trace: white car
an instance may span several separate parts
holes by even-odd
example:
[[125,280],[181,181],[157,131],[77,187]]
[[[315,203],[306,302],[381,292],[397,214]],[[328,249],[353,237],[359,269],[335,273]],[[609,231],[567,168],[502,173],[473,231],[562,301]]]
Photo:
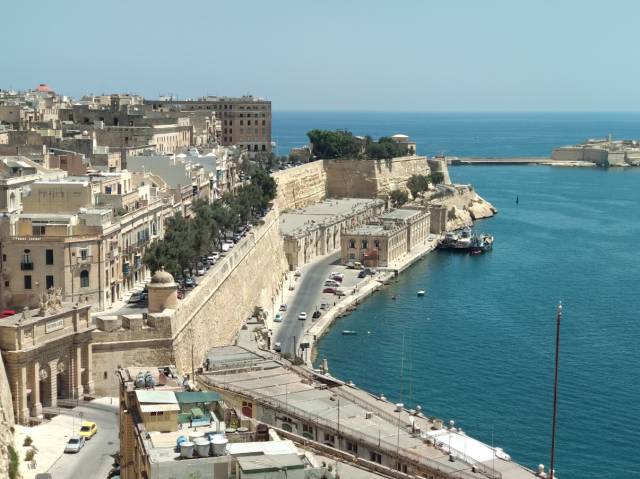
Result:
[[281,322],[283,321],[283,317],[281,313],[276,313],[274,317],[274,322]]
[[68,453],[75,453],[79,452],[85,443],[85,438],[80,436],[72,436],[68,441],[63,452]]
[[205,275],[206,271],[204,268],[198,268],[197,270],[197,274],[198,276],[202,276]]
[[307,313],[305,312],[300,312],[298,316],[298,319],[301,320],[306,320],[307,318]]
[[324,284],[325,287],[337,287],[341,285],[336,281],[331,279],[330,279],[328,280],[326,280]]
[[276,342],[274,345],[274,351],[279,352],[281,352],[282,347],[280,342]]

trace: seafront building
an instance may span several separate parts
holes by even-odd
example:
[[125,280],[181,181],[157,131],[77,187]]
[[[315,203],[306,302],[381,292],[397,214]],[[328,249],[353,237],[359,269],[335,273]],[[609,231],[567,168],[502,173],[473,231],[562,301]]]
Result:
[[388,212],[364,224],[346,230],[341,236],[341,260],[342,264],[358,262],[368,267],[389,267],[413,250],[426,244],[430,229],[430,212],[424,208],[400,208]]
[[554,149],[552,153],[552,160],[556,161],[593,163],[599,166],[640,166],[640,142],[635,140],[614,140],[610,137],[603,139],[588,139],[582,144],[559,147]]
[[284,240],[285,253],[291,270],[295,270],[317,257],[331,253],[340,249],[341,235],[345,230],[380,215],[386,208],[385,202],[380,199],[346,198],[329,199],[298,209],[283,213],[280,218],[280,230]]

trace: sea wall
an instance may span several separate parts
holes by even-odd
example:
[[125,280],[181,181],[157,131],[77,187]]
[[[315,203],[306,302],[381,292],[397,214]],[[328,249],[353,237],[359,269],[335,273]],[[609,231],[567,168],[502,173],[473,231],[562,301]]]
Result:
[[3,361],[0,354],[0,478],[9,477],[9,454],[8,447],[13,445],[13,434],[12,429],[14,425],[14,419],[11,392]]
[[409,156],[383,160],[323,160],[324,167],[327,175],[327,197],[387,198],[393,190],[407,190],[406,184],[408,179],[413,175],[427,175],[430,171],[426,157],[422,156]]

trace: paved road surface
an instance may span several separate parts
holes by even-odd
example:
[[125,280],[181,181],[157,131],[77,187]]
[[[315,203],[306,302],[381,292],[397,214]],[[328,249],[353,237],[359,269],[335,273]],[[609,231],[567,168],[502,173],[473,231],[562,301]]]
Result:
[[[296,293],[292,301],[288,305],[288,310],[284,313],[284,321],[277,326],[274,332],[273,343],[280,342],[282,346],[282,352],[294,353],[294,335],[297,346],[300,342],[300,338],[303,334],[303,330],[311,326],[311,315],[320,304],[320,296],[325,282],[332,270],[337,270],[335,266],[340,260],[340,252],[338,251],[310,265],[302,270],[302,275],[296,283]],[[307,313],[308,319],[304,321],[298,319],[298,314],[303,311]]]
[[[97,422],[98,432],[92,439],[88,441],[78,454],[63,454],[52,466],[48,471],[54,479],[78,478],[83,479],[95,478],[99,479],[106,478],[112,466],[114,454],[119,450],[118,427],[118,408],[114,405],[92,404],[90,405],[83,405],[73,409],[61,409],[61,414],[73,415],[77,417],[80,411],[83,415],[83,419],[77,419],[76,425],[82,420]],[[64,443],[59,446],[64,449]]]

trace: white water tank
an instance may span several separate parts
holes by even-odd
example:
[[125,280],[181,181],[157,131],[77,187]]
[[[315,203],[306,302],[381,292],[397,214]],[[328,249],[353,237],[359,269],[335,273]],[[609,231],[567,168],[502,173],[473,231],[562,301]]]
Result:
[[194,447],[194,443],[188,441],[186,442],[181,443],[180,448],[180,453],[181,457],[186,458],[191,458],[193,457]]
[[208,457],[211,448],[209,440],[203,437],[199,437],[201,438],[197,438],[193,441],[195,446],[196,453],[201,457]]
[[228,443],[228,439],[223,435],[219,434],[221,435],[216,435],[212,437],[211,442],[212,447],[214,456],[221,456],[226,454],[226,448]]

